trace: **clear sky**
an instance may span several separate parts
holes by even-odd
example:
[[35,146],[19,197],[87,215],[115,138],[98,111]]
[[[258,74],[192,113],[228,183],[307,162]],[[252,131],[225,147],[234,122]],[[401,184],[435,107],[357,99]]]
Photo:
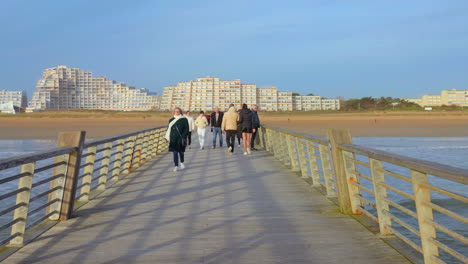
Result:
[[159,93],[166,86],[209,75],[227,79],[240,79],[244,83],[255,83],[260,87],[275,85],[282,91],[292,91],[304,94],[313,93],[332,98],[339,96],[354,98],[368,96],[417,97],[427,93],[438,93],[443,89],[468,89],[468,0],[462,0],[307,0],[303,1],[243,0],[230,1],[218,0],[175,0],[63,0],[59,1],[41,0],[0,0],[0,89],[15,90],[26,90],[31,94],[44,69],[61,64],[93,71],[96,76],[102,76],[140,88],[144,87]]

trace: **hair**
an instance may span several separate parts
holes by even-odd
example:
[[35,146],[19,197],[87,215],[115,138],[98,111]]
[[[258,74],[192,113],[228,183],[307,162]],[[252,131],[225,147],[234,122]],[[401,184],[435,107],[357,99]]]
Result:
[[242,106],[242,109],[248,109],[247,103],[246,105],[245,102]]
[[204,111],[202,110],[201,109],[200,114],[204,114]]
[[183,112],[181,108],[177,107],[175,107],[173,112],[175,112],[175,110],[179,110],[181,115]]
[[190,113],[190,111],[186,111],[186,115],[188,113]]
[[229,108],[232,107],[234,107],[234,104],[231,103],[229,106]]

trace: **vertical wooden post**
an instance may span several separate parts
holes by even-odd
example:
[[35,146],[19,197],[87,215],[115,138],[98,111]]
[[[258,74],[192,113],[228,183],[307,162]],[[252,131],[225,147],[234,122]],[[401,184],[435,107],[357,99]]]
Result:
[[50,189],[58,188],[48,195],[48,202],[55,201],[54,203],[49,206],[46,210],[47,214],[51,214],[49,220],[55,221],[59,219],[62,202],[64,189],[65,177],[67,170],[68,166],[68,162],[70,158],[70,154],[66,154],[55,157],[54,163],[62,163],[62,165],[53,168],[52,175],[55,179],[51,181],[50,185]]
[[266,128],[266,135],[268,143],[267,143],[268,145],[267,150],[273,154],[274,155],[275,155],[274,150],[274,145],[272,143],[272,130],[268,128],[267,130]]
[[125,145],[125,140],[127,139],[118,139],[117,142],[115,156],[114,160],[113,165],[110,181],[115,181],[119,180],[119,176],[121,171],[121,167],[123,159],[123,153]]
[[376,208],[379,221],[379,227],[381,236],[386,236],[391,235],[391,231],[389,228],[391,225],[391,219],[384,211],[390,212],[389,205],[386,201],[387,197],[387,192],[386,188],[381,185],[381,184],[385,183],[385,173],[378,169],[384,169],[381,161],[369,157],[369,161],[373,183],[374,193],[376,204]]
[[23,204],[14,210],[13,222],[14,222],[11,228],[11,235],[17,235],[9,242],[9,246],[22,246],[24,241],[24,235],[26,228],[26,224],[28,216],[29,203],[32,186],[32,182],[35,168],[35,162],[24,164],[21,167],[21,172],[20,172],[23,176],[19,179],[18,188],[24,190],[16,195],[16,205]]
[[304,143],[303,144],[303,139],[296,137],[296,145],[298,149],[299,167],[300,165],[301,177],[304,178],[308,178],[307,164],[306,155],[306,150],[303,148],[307,145]]
[[281,157],[283,162],[286,166],[290,166],[291,160],[290,156],[289,155],[288,140],[287,135],[284,134],[279,131],[277,131],[278,136],[281,138],[281,146],[282,146],[280,154]]
[[315,187],[320,185],[320,178],[318,164],[317,160],[316,155],[315,147],[313,142],[309,140],[307,140],[307,152],[310,166],[309,167],[311,175],[312,183]]
[[330,159],[330,153],[328,149],[328,146],[321,144],[319,144],[319,149],[321,162],[323,173],[324,181],[327,194],[327,196],[336,196],[335,186],[332,179],[333,179],[333,167],[332,163]]
[[145,132],[143,135],[141,150],[141,152],[140,163],[144,163],[146,161],[147,157],[148,145],[149,147],[150,142],[149,137],[150,139],[149,132]]
[[109,170],[111,154],[112,153],[113,143],[109,142],[104,144],[105,151],[104,149],[103,154],[103,155],[101,163],[101,168],[99,172],[98,184],[97,189],[100,190],[104,190],[106,187]]
[[59,132],[57,142],[58,147],[76,147],[78,151],[70,153],[68,165],[67,170],[65,177],[63,196],[61,205],[60,212],[59,220],[66,220],[70,218],[72,214],[76,191],[77,184],[80,168],[82,151],[86,133],[85,131],[79,131],[77,132]]
[[133,151],[133,155],[130,170],[129,172],[131,172],[131,169],[139,167],[141,162],[142,148],[143,134],[139,134],[136,136],[135,143]]
[[83,172],[83,177],[80,191],[80,195],[78,199],[80,201],[88,201],[89,199],[89,195],[91,188],[92,179],[94,170],[94,166],[96,158],[96,150],[97,150],[96,146],[91,146],[93,147],[88,147],[86,153],[85,166]]
[[296,171],[300,170],[299,169],[299,168],[296,149],[294,136],[285,134],[285,137],[287,145],[289,161],[290,161],[291,170]]
[[411,169],[411,175],[415,200],[417,214],[422,248],[424,259],[424,263],[427,264],[435,263],[433,260],[432,256],[439,256],[439,252],[438,247],[431,242],[431,239],[436,239],[436,231],[434,227],[426,220],[433,220],[433,215],[432,208],[431,208],[424,204],[427,202],[431,202],[430,191],[422,185],[428,184],[428,178],[426,174]]
[[352,210],[350,197],[348,189],[342,151],[337,147],[341,144],[352,144],[352,138],[349,129],[345,130],[341,129],[328,129],[327,132],[327,136],[330,142],[331,146],[332,157],[334,168],[336,185],[338,194],[338,199],[341,212],[345,214],[353,214]]
[[132,168],[132,163],[133,159],[134,149],[136,138],[135,136],[132,136],[126,139],[126,150],[124,153],[123,164],[124,170],[123,168],[122,174],[125,175],[130,173]]
[[345,151],[342,151],[344,165],[348,190],[351,203],[351,207],[353,214],[363,214],[361,209],[363,205],[361,200],[358,198],[361,196],[361,192],[357,185],[352,184],[352,182],[355,182],[359,184],[359,178],[357,174],[357,170],[356,165],[354,161],[355,157],[354,153],[349,152]]
[[150,131],[149,142],[147,150],[147,154],[146,159],[150,159],[155,155],[156,143],[156,134],[155,130]]

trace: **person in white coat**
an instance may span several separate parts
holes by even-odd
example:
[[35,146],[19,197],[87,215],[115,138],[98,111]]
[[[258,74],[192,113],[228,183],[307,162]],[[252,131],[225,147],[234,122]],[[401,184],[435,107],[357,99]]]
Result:
[[191,149],[192,133],[195,129],[195,124],[194,119],[191,115],[190,111],[187,111],[185,115],[188,121],[189,125],[189,131],[187,141],[188,139],[188,145],[189,149]]
[[195,125],[197,128],[197,132],[199,140],[200,145],[200,149],[204,149],[205,136],[206,128],[208,125],[209,124],[207,119],[204,114],[204,111],[200,111],[200,115],[198,117],[195,121]]

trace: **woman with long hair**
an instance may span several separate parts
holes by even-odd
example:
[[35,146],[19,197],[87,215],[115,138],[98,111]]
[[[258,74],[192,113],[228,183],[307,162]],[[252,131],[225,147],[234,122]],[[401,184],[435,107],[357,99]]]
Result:
[[199,138],[200,149],[204,149],[204,145],[205,139],[206,128],[209,124],[209,123],[204,113],[204,111],[200,111],[200,113],[196,120],[195,121],[195,125],[197,128],[198,140]]
[[[236,135],[238,142],[238,147],[241,148],[242,131],[242,128],[240,122],[237,127],[237,131]],[[240,109],[236,112],[238,112],[238,115],[240,115],[240,111],[241,113],[242,109]]]
[[169,142],[169,151],[173,152],[174,164],[174,172],[178,171],[179,167],[179,157],[180,159],[180,170],[185,169],[184,160],[184,154],[186,146],[188,133],[189,133],[189,125],[188,121],[186,117],[182,115],[182,110],[176,106],[173,113],[173,117],[169,121],[168,128],[165,135],[166,142]]
[[252,111],[248,108],[247,104],[243,104],[242,106],[242,110],[240,113],[239,118],[239,122],[241,126],[242,134],[243,145],[244,151],[244,155],[247,155],[251,153],[250,147],[251,139],[252,132],[256,130],[254,129],[253,128],[253,115]]

